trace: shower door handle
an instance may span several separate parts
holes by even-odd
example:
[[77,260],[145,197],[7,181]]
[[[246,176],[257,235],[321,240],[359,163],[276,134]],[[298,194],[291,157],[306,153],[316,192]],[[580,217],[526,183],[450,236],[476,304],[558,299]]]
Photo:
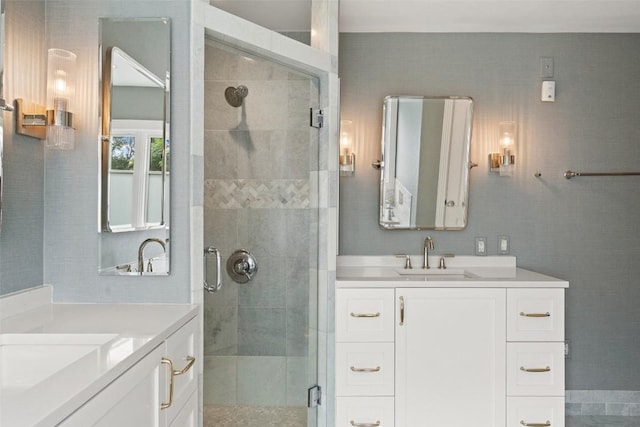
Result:
[[[221,256],[220,251],[216,248],[209,246],[204,249],[203,262],[203,283],[204,289],[211,293],[217,292],[221,287]],[[207,259],[208,255],[216,255],[216,285],[209,285],[207,281]]]

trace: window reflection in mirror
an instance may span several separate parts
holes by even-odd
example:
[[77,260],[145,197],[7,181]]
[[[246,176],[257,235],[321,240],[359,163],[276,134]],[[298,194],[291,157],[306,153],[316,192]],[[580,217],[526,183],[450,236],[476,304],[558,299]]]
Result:
[[[166,18],[101,18],[100,23],[101,85],[100,186],[100,274],[168,274],[170,177],[170,20]],[[138,252],[143,247],[144,268],[139,267]],[[149,240],[162,241],[165,245],[142,245]]]
[[379,224],[386,229],[463,229],[467,222],[469,171],[469,147],[471,136],[472,114],[472,102],[471,98],[445,97],[387,96],[384,101],[380,201]]
[[166,150],[162,121],[142,120],[111,120],[112,128],[110,141],[109,176],[109,197],[108,226],[110,231],[151,228],[164,225],[163,210],[164,179],[169,175],[165,168]]

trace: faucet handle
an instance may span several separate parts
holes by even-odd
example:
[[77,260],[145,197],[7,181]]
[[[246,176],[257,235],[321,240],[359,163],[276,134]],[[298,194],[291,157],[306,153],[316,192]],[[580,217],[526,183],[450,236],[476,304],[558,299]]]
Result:
[[445,264],[445,258],[451,258],[455,257],[455,254],[449,253],[444,253],[446,254],[441,254],[441,256],[439,262],[439,269],[445,269],[447,268]]
[[405,262],[404,269],[410,269],[414,268],[412,267],[410,255],[406,254],[396,254],[395,256],[398,258],[405,258]]

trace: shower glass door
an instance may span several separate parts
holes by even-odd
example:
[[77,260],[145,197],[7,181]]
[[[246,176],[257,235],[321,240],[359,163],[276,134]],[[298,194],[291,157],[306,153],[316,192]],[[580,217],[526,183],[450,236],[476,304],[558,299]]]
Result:
[[[318,130],[309,126],[309,108],[318,105],[319,87],[316,79],[269,61],[208,41],[206,45],[205,90],[205,157],[204,246],[216,246],[222,256],[222,288],[217,292],[204,294],[204,425],[220,427],[260,426],[299,427],[316,426],[316,409],[307,409],[307,390],[317,383],[317,355],[318,181]],[[255,258],[257,269],[246,283],[235,283],[227,272],[227,259],[238,250],[248,251]],[[215,283],[215,258],[209,256],[207,270],[209,283]]]

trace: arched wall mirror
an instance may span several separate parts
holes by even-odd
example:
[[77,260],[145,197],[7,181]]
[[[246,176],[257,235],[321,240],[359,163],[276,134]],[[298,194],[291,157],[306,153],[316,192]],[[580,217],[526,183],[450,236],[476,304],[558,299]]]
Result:
[[471,98],[456,97],[389,96],[384,99],[383,115],[379,224],[386,229],[425,229],[448,230],[464,229],[467,222],[469,187],[469,148],[471,137],[473,102]]
[[[170,189],[170,21],[166,18],[125,19],[115,18],[101,18],[100,23],[101,98],[100,171],[100,205],[99,209],[101,240],[100,274],[168,274],[168,258]],[[153,267],[155,253],[161,259],[164,268]],[[123,250],[126,255],[118,256]],[[148,243],[154,243],[145,249]]]

